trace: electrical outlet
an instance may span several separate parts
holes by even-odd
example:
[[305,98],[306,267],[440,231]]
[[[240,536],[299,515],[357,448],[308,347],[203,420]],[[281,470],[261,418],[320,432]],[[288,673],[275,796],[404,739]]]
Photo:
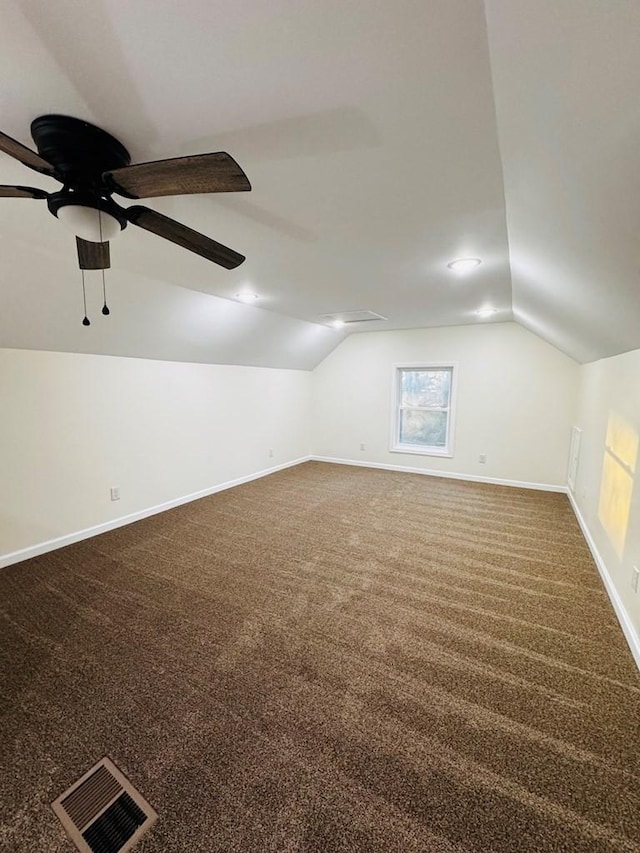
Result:
[[269,448],[268,454],[270,458],[273,457],[274,453],[273,448]]
[[487,459],[487,455],[485,454],[480,454],[479,457],[479,463],[483,463],[482,464],[486,463]]
[[111,487],[110,492],[111,501],[116,501],[120,500],[120,488],[118,487]]
[[640,568],[635,565],[632,568],[632,588],[634,592],[638,593],[639,589],[640,573]]
[[364,443],[360,443],[360,451],[365,451],[365,445]]

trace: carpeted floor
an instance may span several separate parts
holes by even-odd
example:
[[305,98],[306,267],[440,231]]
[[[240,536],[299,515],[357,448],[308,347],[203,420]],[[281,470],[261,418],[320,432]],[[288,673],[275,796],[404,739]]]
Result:
[[640,678],[565,496],[390,472],[309,463],[0,571],[2,629],[1,850],[33,853],[71,850],[49,804],[103,755],[110,756],[161,814],[158,822],[137,848],[146,853],[397,851],[516,853],[640,851]]

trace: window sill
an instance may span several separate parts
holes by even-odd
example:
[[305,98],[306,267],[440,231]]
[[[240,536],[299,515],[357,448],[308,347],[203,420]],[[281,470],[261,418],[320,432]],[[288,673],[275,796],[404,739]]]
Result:
[[448,450],[450,449],[426,448],[422,448],[418,446],[406,445],[398,445],[390,448],[390,452],[397,453],[438,457],[453,458],[453,453]]

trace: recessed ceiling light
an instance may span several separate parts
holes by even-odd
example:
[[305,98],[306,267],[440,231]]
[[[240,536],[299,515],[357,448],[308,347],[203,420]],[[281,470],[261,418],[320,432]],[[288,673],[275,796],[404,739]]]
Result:
[[345,324],[344,320],[338,319],[334,319],[330,324],[333,328],[337,329],[342,328]]
[[251,303],[255,301],[259,298],[258,294],[251,292],[242,292],[236,294],[235,298],[242,302],[247,304]]
[[477,258],[459,258],[448,263],[447,267],[456,272],[463,273],[468,272],[476,268],[481,264],[481,260]]
[[476,316],[480,318],[485,319],[497,313],[496,308],[487,307],[486,308],[482,308],[475,311]]

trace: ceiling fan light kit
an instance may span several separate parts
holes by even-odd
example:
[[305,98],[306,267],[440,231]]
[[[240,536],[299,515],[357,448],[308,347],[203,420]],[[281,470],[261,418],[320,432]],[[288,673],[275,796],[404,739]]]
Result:
[[228,153],[219,152],[169,159],[133,165],[128,150],[111,134],[85,121],[67,116],[53,114],[38,117],[31,123],[31,131],[38,153],[0,132],[0,150],[37,172],[54,178],[64,184],[61,190],[50,194],[38,188],[19,186],[0,186],[0,197],[46,200],[49,211],[75,234],[80,270],[110,268],[109,241],[131,224],[153,233],[228,269],[236,268],[245,260],[244,256],[204,235],[144,206],[121,207],[112,197],[114,193],[129,199],[136,199],[189,194],[250,191],[251,185],[243,170]]
[[107,199],[94,200],[81,198],[79,193],[61,191],[50,195],[47,200],[48,210],[78,237],[87,241],[99,243],[111,240],[119,234],[127,225],[127,219],[121,212],[117,204]]

